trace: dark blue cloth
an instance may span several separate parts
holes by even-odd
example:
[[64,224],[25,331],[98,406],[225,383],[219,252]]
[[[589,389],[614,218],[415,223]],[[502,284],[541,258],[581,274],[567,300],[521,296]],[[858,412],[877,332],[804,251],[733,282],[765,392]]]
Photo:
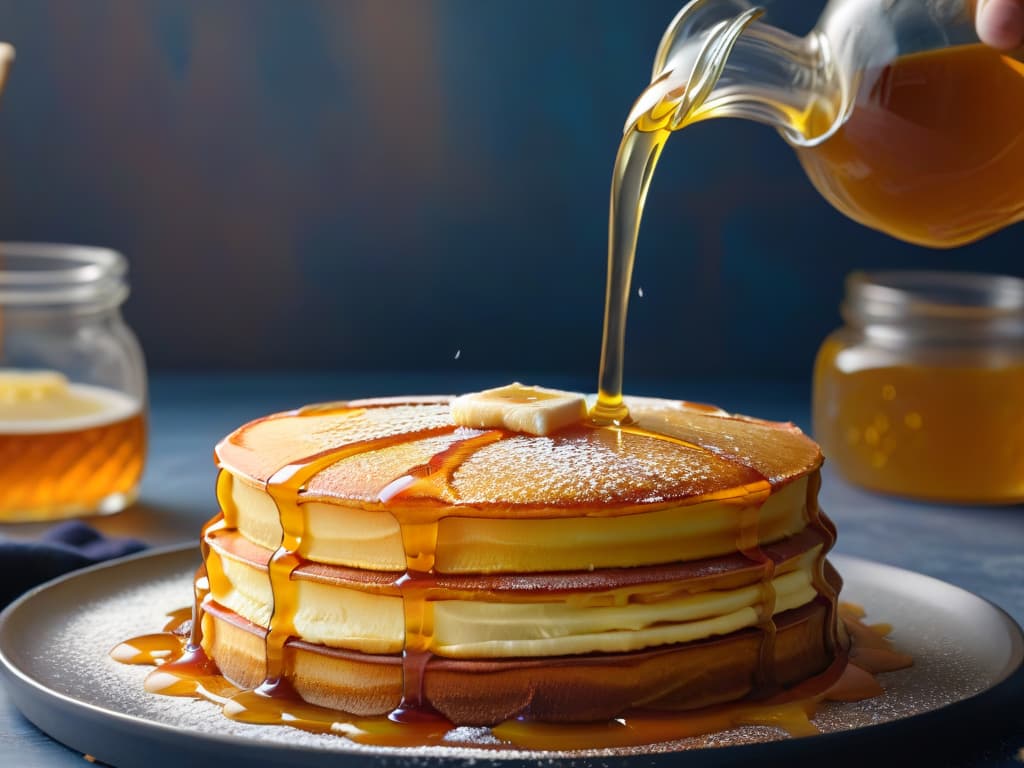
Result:
[[17,541],[0,538],[0,606],[6,605],[28,589],[70,571],[110,559],[137,552],[145,548],[145,544],[138,540],[109,538],[82,522],[70,521],[51,528],[39,539],[31,541]]

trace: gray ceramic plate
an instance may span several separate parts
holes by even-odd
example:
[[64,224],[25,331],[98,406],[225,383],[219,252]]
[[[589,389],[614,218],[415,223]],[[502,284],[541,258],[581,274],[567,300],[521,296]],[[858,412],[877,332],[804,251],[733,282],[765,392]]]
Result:
[[825,750],[835,758],[840,741],[855,741],[859,751],[878,733],[891,743],[907,744],[914,726],[939,713],[955,711],[961,727],[972,715],[966,705],[1001,708],[997,698],[1015,695],[1024,656],[1024,636],[1010,617],[992,604],[959,588],[922,575],[867,561],[837,556],[832,559],[845,578],[844,599],[867,606],[869,620],[893,623],[895,644],[915,657],[915,667],[883,676],[886,695],[863,703],[826,705],[815,719],[824,736],[787,740],[774,728],[746,727],[710,736],[637,749],[564,754],[507,751],[486,745],[486,733],[460,733],[481,747],[410,749],[362,747],[338,737],[315,735],[287,728],[242,725],[223,718],[211,703],[146,695],[141,685],[148,668],[123,666],[109,660],[106,652],[124,638],[158,630],[168,611],[186,605],[198,556],[195,546],[145,554],[78,572],[28,593],[0,615],[0,663],[11,698],[27,718],[58,741],[118,768],[223,765],[225,760],[248,766],[310,765],[337,768],[420,764],[424,766],[570,766],[723,765],[806,756]]

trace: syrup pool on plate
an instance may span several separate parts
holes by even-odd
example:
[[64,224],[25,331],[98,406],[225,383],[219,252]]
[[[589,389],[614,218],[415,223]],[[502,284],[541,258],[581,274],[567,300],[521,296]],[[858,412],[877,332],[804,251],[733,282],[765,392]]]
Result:
[[819,675],[788,691],[757,701],[745,701],[682,712],[636,710],[609,721],[590,723],[547,723],[515,718],[489,728],[492,740],[468,741],[454,737],[453,726],[436,713],[415,711],[376,717],[346,717],[343,713],[307,703],[285,685],[275,690],[241,690],[223,677],[201,649],[192,645],[191,608],[172,611],[163,632],[131,638],[111,650],[111,658],[124,664],[157,666],[147,679],[146,689],[163,695],[202,698],[219,705],[227,717],[252,724],[283,725],[314,733],[331,733],[361,744],[390,747],[457,746],[500,748],[511,746],[527,750],[560,751],[619,748],[648,745],[729,730],[744,726],[770,726],[794,738],[819,733],[812,719],[823,702],[853,702],[882,695],[884,690],[875,675],[911,666],[913,659],[895,649],[887,638],[892,628],[889,624],[866,624],[864,610],[858,605],[840,604],[840,615],[851,640],[850,652]]

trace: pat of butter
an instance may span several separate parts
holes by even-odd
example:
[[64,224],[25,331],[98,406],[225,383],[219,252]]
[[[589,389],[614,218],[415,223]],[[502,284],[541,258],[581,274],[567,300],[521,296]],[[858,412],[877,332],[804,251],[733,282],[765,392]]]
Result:
[[52,371],[36,371],[9,369],[0,369],[0,403],[11,404],[26,402],[37,402],[66,396],[68,389],[68,381],[62,374]]
[[454,423],[460,426],[475,428],[499,428],[540,436],[548,435],[566,427],[582,422],[587,416],[586,400],[581,394],[528,386],[518,383],[457,397],[451,402],[451,413]]

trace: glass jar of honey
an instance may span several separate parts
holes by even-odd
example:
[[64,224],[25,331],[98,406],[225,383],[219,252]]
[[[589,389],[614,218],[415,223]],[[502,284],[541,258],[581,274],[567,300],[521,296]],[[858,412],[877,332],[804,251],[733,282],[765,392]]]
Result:
[[120,511],[135,499],[145,457],[146,431],[145,419],[146,373],[140,345],[121,316],[121,306],[128,294],[125,259],[117,252],[100,248],[43,244],[0,243],[0,522],[48,520]]
[[813,406],[814,432],[829,459],[849,481],[872,490],[920,499],[959,503],[1008,504],[1024,501],[1024,280],[1012,277],[963,273],[917,272],[854,273],[847,278],[846,295],[841,310],[846,325],[829,336],[820,349],[815,366]]

